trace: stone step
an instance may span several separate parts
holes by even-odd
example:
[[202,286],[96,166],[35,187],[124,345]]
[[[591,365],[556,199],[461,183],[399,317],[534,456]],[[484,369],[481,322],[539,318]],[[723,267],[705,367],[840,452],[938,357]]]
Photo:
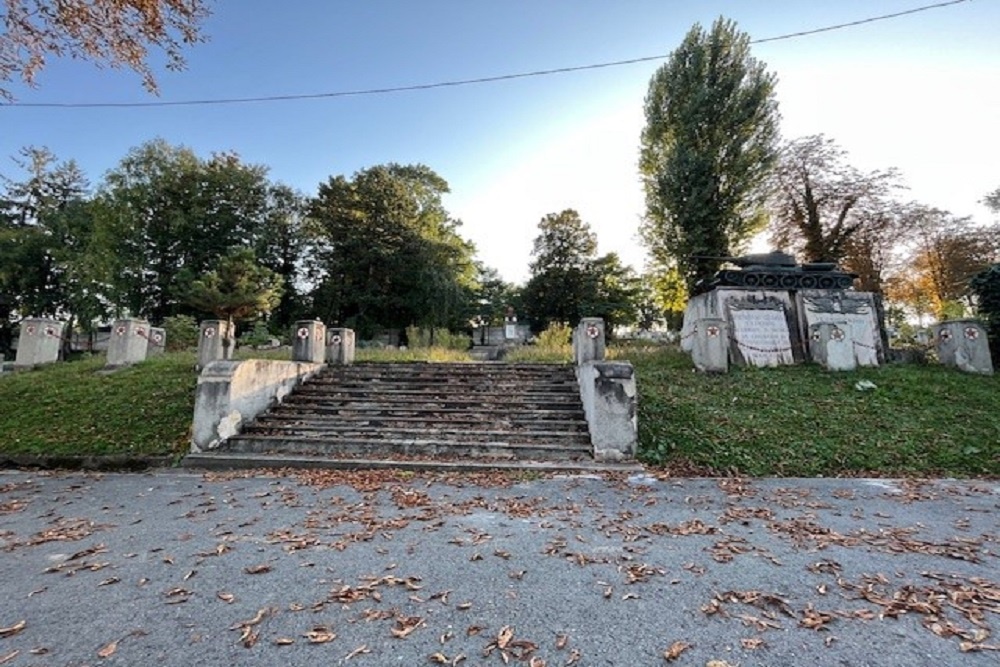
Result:
[[517,400],[460,396],[410,396],[397,395],[389,396],[376,392],[366,395],[338,395],[334,392],[327,393],[297,391],[285,399],[284,406],[300,406],[311,405],[341,408],[377,409],[386,408],[417,410],[455,409],[474,410],[494,410],[510,412],[519,412],[539,410],[582,410],[579,397],[522,397]]
[[339,438],[327,439],[319,437],[289,436],[263,436],[251,434],[241,435],[228,439],[219,450],[228,453],[241,453],[293,455],[391,457],[395,455],[484,457],[508,459],[540,459],[544,460],[587,459],[592,457],[590,445],[541,442],[524,443],[505,440],[487,441],[462,441],[428,438],[417,439],[367,438]]
[[544,391],[564,391],[575,392],[579,390],[577,381],[561,381],[501,380],[495,381],[475,379],[454,379],[398,378],[388,377],[366,378],[335,378],[327,376],[313,380],[311,384],[315,387],[323,387],[334,386],[344,388],[354,388],[369,389],[375,387],[395,387],[420,389],[449,388],[459,388],[463,390],[482,392],[499,393],[529,390],[537,392]]
[[641,474],[645,469],[637,463],[601,463],[590,460],[506,460],[460,457],[427,459],[416,457],[394,457],[299,456],[278,454],[258,454],[215,451],[189,454],[181,461],[184,467],[213,470],[295,469],[323,468],[345,470],[372,469],[392,469],[449,473],[460,472],[503,471],[531,473],[593,474],[610,473]]
[[446,424],[450,427],[464,426],[473,428],[487,424],[515,428],[538,427],[533,430],[549,429],[587,432],[587,424],[582,418],[582,413],[570,415],[576,418],[569,419],[565,413],[554,412],[519,414],[504,412],[487,413],[464,411],[432,411],[424,413],[408,410],[406,415],[385,414],[386,410],[363,411],[351,410],[332,410],[327,412],[289,411],[280,408],[258,418],[257,423],[296,424],[331,424],[346,423],[379,425],[391,428],[427,424],[432,426]]
[[458,428],[428,424],[416,425],[412,424],[401,427],[381,425],[365,425],[354,422],[322,422],[278,423],[265,420],[255,422],[242,430],[244,434],[264,435],[281,437],[296,436],[327,439],[338,438],[370,438],[377,435],[396,440],[444,439],[462,442],[494,442],[499,441],[525,443],[544,442],[572,443],[585,445],[589,444],[589,434],[576,430],[544,430],[519,428],[496,428],[494,424],[481,425],[477,428]]

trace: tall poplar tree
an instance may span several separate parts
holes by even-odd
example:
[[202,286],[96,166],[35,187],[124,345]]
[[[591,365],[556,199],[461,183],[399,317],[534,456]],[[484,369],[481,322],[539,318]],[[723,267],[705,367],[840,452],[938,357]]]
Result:
[[763,225],[764,184],[775,160],[779,118],[775,96],[775,76],[767,72],[764,64],[751,56],[749,36],[738,30],[734,22],[719,17],[707,33],[697,23],[666,62],[652,77],[645,105],[646,124],[641,137],[640,169],[645,189],[647,209],[642,230],[644,241],[659,264],[678,267],[689,290],[718,269],[721,262],[708,257],[729,255]]

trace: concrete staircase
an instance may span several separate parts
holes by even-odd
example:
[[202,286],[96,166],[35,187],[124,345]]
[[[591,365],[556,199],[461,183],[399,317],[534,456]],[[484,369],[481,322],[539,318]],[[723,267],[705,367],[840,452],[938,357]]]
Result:
[[185,465],[218,468],[266,466],[393,467],[426,468],[525,468],[579,470],[606,470],[617,466],[596,465],[573,367],[569,365],[494,363],[367,363],[328,367],[214,451],[186,456]]

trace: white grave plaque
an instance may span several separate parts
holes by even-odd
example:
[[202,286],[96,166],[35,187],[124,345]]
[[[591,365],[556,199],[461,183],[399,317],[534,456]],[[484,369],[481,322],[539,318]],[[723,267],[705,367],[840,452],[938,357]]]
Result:
[[783,311],[769,308],[737,308],[731,306],[729,313],[732,320],[734,342],[747,363],[754,366],[774,366],[794,363],[794,359],[787,320]]

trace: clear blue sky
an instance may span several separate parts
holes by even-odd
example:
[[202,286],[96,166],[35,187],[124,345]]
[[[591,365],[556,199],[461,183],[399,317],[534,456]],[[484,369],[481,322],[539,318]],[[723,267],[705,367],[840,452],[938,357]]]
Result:
[[[537,221],[547,213],[575,207],[597,232],[602,252],[615,250],[639,269],[645,257],[634,236],[643,204],[635,166],[646,84],[660,61],[599,70],[434,90],[329,99],[210,106],[118,109],[58,109],[0,106],[0,173],[15,175],[10,157],[25,145],[47,146],[61,158],[78,160],[94,184],[133,147],[157,136],[204,154],[233,149],[249,162],[269,165],[272,177],[312,195],[321,180],[386,161],[426,163],[452,184],[448,208],[464,221],[463,233],[477,244],[482,258],[512,280],[524,280]],[[670,53],[695,21],[708,26],[719,14],[734,19],[754,40],[929,5],[931,0],[838,1],[766,0],[671,2],[664,0],[507,0],[503,2],[456,0],[287,0],[231,0],[218,3],[204,30],[211,40],[187,51],[188,69],[179,73],[160,71],[161,101],[317,93],[410,85],[579,65]],[[1000,184],[1000,1],[973,0],[886,21],[754,46],[754,54],[779,76],[778,95],[786,137],[822,132],[842,143],[860,168],[899,167],[910,187],[909,198],[988,221],[979,199]],[[131,72],[99,69],[83,62],[51,61],[33,89],[13,86],[18,103],[154,101]]]

